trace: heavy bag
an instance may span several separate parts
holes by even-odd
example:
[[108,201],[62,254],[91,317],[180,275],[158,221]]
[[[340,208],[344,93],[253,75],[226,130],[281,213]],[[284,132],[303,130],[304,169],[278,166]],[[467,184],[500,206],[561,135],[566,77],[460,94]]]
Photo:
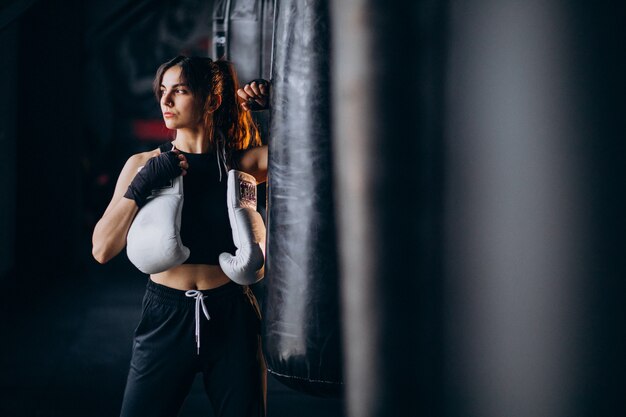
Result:
[[328,14],[326,1],[305,2],[289,0],[277,3],[277,20],[275,24],[275,49],[271,98],[272,116],[270,128],[268,192],[268,236],[266,258],[266,296],[264,306],[263,343],[268,372],[289,387],[311,394],[335,396],[342,392],[342,370],[338,295],[339,289],[333,201],[329,106]]

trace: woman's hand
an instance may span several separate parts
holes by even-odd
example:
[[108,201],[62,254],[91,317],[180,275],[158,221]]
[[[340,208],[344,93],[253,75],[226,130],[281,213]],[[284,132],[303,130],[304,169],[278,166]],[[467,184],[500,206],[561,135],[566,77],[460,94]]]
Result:
[[268,81],[263,79],[257,79],[237,90],[237,95],[242,99],[241,106],[243,110],[250,111],[265,110],[269,108],[269,92],[270,86]]
[[165,185],[172,179],[180,175],[184,175],[188,166],[186,159],[178,150],[161,153],[149,159],[132,180],[124,197],[135,201],[138,207],[142,207],[146,203],[148,198],[151,194],[153,189],[161,187]]
[[179,162],[180,160],[179,165],[182,171],[181,175],[185,176],[189,167],[189,165],[186,158],[177,148],[173,147],[174,148],[170,151],[177,155]]

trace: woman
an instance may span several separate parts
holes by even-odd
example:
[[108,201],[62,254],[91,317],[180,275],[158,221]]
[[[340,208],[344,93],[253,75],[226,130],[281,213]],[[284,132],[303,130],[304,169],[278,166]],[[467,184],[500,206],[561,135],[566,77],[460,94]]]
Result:
[[[164,185],[179,175],[183,175],[184,201],[181,228],[181,240],[192,252],[184,264],[150,276],[143,304],[142,318],[136,330],[130,369],[121,412],[121,416],[176,416],[197,373],[202,373],[205,389],[217,417],[248,417],[264,415],[264,368],[259,347],[259,312],[251,291],[230,281],[219,266],[218,257],[221,252],[234,252],[226,203],[226,165],[253,175],[259,183],[266,181],[267,165],[267,147],[260,145],[259,135],[248,111],[253,106],[266,107],[268,90],[264,84],[252,83],[238,90],[234,68],[226,61],[212,61],[207,58],[179,56],[160,66],[155,77],[154,90],[160,104],[166,126],[176,132],[174,142],[161,145],[157,150],[131,155],[121,172],[111,202],[95,228],[93,236],[93,257],[104,264],[124,248],[128,231],[133,219],[153,189]],[[199,349],[195,339],[195,300],[190,293],[203,295],[207,320],[200,315]],[[244,101],[239,105],[237,94]]]

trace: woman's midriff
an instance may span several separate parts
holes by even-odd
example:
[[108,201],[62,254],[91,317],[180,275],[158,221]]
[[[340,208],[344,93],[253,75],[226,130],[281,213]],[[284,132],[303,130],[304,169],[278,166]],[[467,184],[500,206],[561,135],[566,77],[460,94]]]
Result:
[[159,284],[172,288],[182,290],[205,290],[219,287],[231,281],[224,273],[219,265],[189,264],[183,264],[160,273],[151,275],[150,279]]

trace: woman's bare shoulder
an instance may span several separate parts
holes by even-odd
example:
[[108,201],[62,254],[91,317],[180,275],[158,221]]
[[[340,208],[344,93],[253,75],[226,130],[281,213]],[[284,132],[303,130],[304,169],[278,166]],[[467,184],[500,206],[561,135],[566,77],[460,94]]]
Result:
[[157,147],[157,149],[149,151],[137,153],[130,156],[126,162],[125,167],[124,165],[124,170],[131,169],[137,169],[141,166],[145,165],[146,162],[151,158],[160,154],[160,151]]
[[130,156],[126,162],[119,175],[118,180],[118,188],[122,188],[127,187],[131,180],[133,179],[139,168],[145,165],[149,159],[160,154],[160,151],[157,147],[157,149],[149,151],[137,153]]
[[126,191],[127,188],[137,173],[139,167],[144,166],[150,158],[159,154],[161,152],[157,149],[152,151],[142,152],[133,155],[128,158],[118,177],[113,196],[103,216],[107,214],[112,208],[116,202],[120,200]]

